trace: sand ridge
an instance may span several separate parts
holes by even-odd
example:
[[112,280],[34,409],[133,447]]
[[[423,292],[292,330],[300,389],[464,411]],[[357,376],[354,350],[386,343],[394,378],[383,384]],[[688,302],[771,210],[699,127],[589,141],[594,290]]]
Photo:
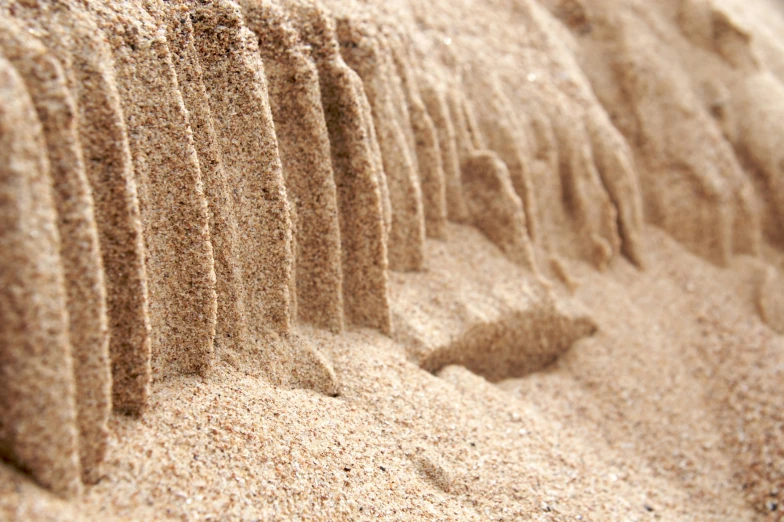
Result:
[[343,303],[340,236],[337,199],[334,176],[331,165],[327,127],[321,103],[321,95],[316,67],[281,8],[271,3],[244,2],[242,6],[245,19],[249,27],[259,38],[259,48],[269,81],[270,101],[292,215],[296,216],[294,225],[297,316],[299,320],[339,332],[343,330]]
[[0,48],[23,78],[41,122],[48,155],[55,203],[57,211],[61,253],[66,288],[70,343],[72,347],[77,391],[76,402],[80,433],[79,446],[82,473],[85,481],[95,482],[97,469],[105,454],[109,416],[111,411],[110,385],[111,381],[108,348],[108,323],[106,311],[106,293],[91,191],[87,179],[76,124],[76,106],[67,87],[67,80],[61,67],[42,43],[25,31],[22,25],[12,19],[5,19],[0,25]]
[[2,6],[20,20],[51,49],[55,49],[57,58],[63,66],[79,110],[79,138],[84,151],[85,165],[93,196],[105,276],[110,333],[110,356],[112,368],[112,404],[117,411],[140,412],[147,398],[150,376],[150,334],[147,286],[138,202],[128,141],[108,45],[100,36],[100,31],[84,9],[77,4],[12,4],[6,1]]
[[410,111],[409,117],[414,145],[412,147],[416,154],[423,200],[423,207],[425,215],[425,226],[427,237],[446,239],[445,227],[447,220],[446,197],[444,175],[439,142],[433,121],[424,105],[415,73],[411,64],[411,53],[410,44],[406,44],[399,34],[385,27],[385,33],[389,47],[389,51],[401,80],[405,96],[405,105]]
[[214,357],[219,358],[226,352],[238,352],[247,340],[246,325],[244,321],[244,298],[241,292],[241,275],[238,263],[238,227],[231,190],[220,152],[206,88],[202,78],[202,71],[196,47],[196,41],[191,20],[186,10],[176,4],[165,4],[159,1],[151,2],[145,5],[151,14],[167,27],[167,44],[171,53],[179,87],[186,108],[196,150],[203,187],[208,207],[210,239],[213,251],[217,304],[215,334],[213,341]]
[[347,322],[390,332],[390,325],[387,280],[388,260],[387,238],[391,224],[391,208],[385,175],[381,170],[380,150],[370,142],[372,135],[368,130],[372,125],[372,117],[368,113],[370,108],[360,79],[341,57],[334,22],[319,5],[303,2],[296,2],[291,5],[291,13],[305,42],[309,44],[318,68],[322,99],[330,142],[332,161],[339,206],[343,263],[343,292]]
[[[145,244],[145,263],[148,280],[149,310],[152,335],[151,344],[152,378],[161,378],[170,373],[204,373],[210,365],[216,313],[215,279],[212,249],[207,226],[207,209],[198,162],[190,128],[166,41],[153,19],[140,5],[124,4],[109,6],[97,2],[87,4],[112,47],[114,65],[133,158]],[[157,99],[154,104],[146,102],[153,96]]]
[[346,63],[355,70],[362,80],[371,108],[389,191],[392,215],[388,246],[390,268],[397,270],[417,270],[423,268],[424,258],[423,250],[425,236],[424,213],[415,152],[412,148],[413,136],[410,124],[406,125],[407,113],[401,110],[402,104],[400,93],[396,91],[397,84],[387,80],[388,76],[397,73],[392,71],[391,59],[386,48],[376,35],[377,29],[367,21],[347,15],[336,19],[336,31]]
[[75,381],[67,323],[65,287],[49,162],[45,151],[43,131],[23,80],[9,62],[2,58],[0,62],[0,94],[3,109],[0,113],[0,149],[3,155],[0,172],[0,197],[3,263],[2,280],[3,297],[0,312],[5,326],[2,331],[2,415],[0,422],[0,453],[7,459],[36,476],[40,483],[60,494],[74,496],[81,492]]

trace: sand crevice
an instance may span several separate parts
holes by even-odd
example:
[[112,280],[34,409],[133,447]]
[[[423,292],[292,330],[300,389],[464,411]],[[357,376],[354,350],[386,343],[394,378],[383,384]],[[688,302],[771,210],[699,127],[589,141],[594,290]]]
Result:
[[[238,228],[241,232],[237,252],[241,266],[246,320],[252,336],[260,337],[267,328],[282,335],[290,331],[291,323],[289,290],[292,274],[292,229],[286,192],[268,97],[263,65],[258,52],[257,38],[245,25],[239,5],[230,1],[205,2],[189,4],[204,82],[207,92],[223,163],[232,195]],[[213,38],[216,31],[222,38]]]
[[438,86],[435,80],[424,73],[421,77],[421,90],[422,98],[436,130],[444,177],[446,212],[448,220],[455,222],[465,221],[467,215],[460,182],[460,158],[458,154],[455,130],[450,114],[443,88]]
[[472,223],[512,260],[527,268],[534,270],[536,266],[527,229],[523,204],[515,190],[506,164],[493,152],[477,150],[469,156],[461,167],[464,192]]
[[434,124],[423,102],[413,65],[410,50],[399,34],[387,30],[387,41],[390,53],[402,84],[414,141],[414,149],[417,160],[422,197],[423,210],[425,217],[426,236],[445,240],[445,229],[447,217],[445,179],[439,141]]

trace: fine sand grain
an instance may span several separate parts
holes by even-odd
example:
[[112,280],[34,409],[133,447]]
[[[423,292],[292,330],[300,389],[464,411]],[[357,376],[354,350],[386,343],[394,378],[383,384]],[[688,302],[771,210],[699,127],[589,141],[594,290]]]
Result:
[[3,6],[41,40],[64,68],[74,100],[79,110],[77,122],[86,170],[93,197],[105,276],[110,339],[109,349],[112,371],[112,403],[115,410],[138,414],[146,404],[150,379],[150,335],[147,284],[139,206],[128,139],[112,64],[110,48],[93,21],[81,5],[68,2],[56,4],[3,2]]
[[307,50],[281,8],[271,2],[246,1],[242,4],[248,27],[259,37],[259,48],[268,79],[270,101],[289,201],[294,219],[297,319],[339,333],[343,328],[343,300],[340,235],[335,181],[330,158],[329,138],[322,106],[317,69]]
[[0,319],[3,324],[0,357],[1,378],[0,455],[23,469],[30,472],[46,487],[59,494],[77,495],[81,490],[74,377],[65,308],[66,297],[51,177],[42,128],[22,78],[7,60],[0,59],[0,200],[0,251],[3,257],[0,285],[2,292]]
[[161,378],[178,373],[205,373],[210,364],[215,324],[216,302],[213,257],[207,222],[207,206],[191,132],[166,40],[151,16],[139,5],[127,2],[109,6],[102,2],[89,2],[89,9],[112,49],[114,67],[133,160],[145,245],[145,264],[148,281],[151,340],[151,358],[153,378]]
[[774,0],[489,0],[481,3],[444,0],[0,0],[0,522],[39,520],[406,520],[781,521],[784,508],[784,122],[784,13]]
[[8,18],[0,22],[0,50],[22,76],[41,123],[48,156],[60,236],[61,257],[64,271],[70,342],[73,356],[79,429],[79,450],[83,480],[94,483],[98,476],[98,467],[104,457],[108,432],[108,421],[111,410],[111,378],[108,349],[108,323],[106,309],[106,293],[91,191],[86,175],[76,124],[76,106],[67,87],[67,81],[60,65],[49,53],[45,46],[13,19]]

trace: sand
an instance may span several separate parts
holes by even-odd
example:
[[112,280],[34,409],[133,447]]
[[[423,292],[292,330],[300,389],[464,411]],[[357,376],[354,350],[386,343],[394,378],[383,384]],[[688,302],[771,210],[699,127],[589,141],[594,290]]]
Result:
[[784,12],[774,0],[492,0],[487,2],[315,0],[0,0],[0,520],[556,520],[784,521],[784,169],[779,141],[784,103]]
[[111,379],[108,349],[108,323],[106,307],[106,291],[92,198],[86,174],[76,123],[76,106],[67,87],[67,80],[63,70],[44,45],[11,19],[6,19],[0,26],[0,45],[4,54],[22,76],[40,119],[49,157],[50,171],[61,239],[60,246],[66,288],[70,343],[72,347],[77,395],[76,400],[80,434],[79,452],[83,477],[88,483],[96,480],[96,471],[105,454],[109,414],[111,410]]
[[329,137],[332,162],[338,201],[342,253],[343,293],[346,320],[356,325],[390,331],[390,321],[387,283],[388,261],[387,239],[391,225],[391,207],[388,187],[381,164],[380,149],[377,143],[373,145],[372,120],[369,103],[357,73],[348,67],[340,54],[334,22],[319,5],[306,2],[293,2],[290,7],[290,13],[305,42],[309,45],[318,70],[322,100]]
[[454,124],[450,116],[444,92],[431,77],[423,73],[421,80],[421,93],[423,101],[436,129],[439,151],[441,158],[441,165],[443,170],[445,207],[446,213],[450,220],[457,221],[459,216],[465,217],[467,213],[462,196],[462,187],[460,181],[460,160],[458,156]]
[[[259,38],[259,49],[269,81],[270,100],[294,229],[295,253],[294,266],[297,319],[339,333],[343,328],[343,301],[340,235],[335,181],[330,158],[329,138],[321,100],[321,94],[316,66],[282,8],[271,3],[244,2],[243,13],[248,25]],[[311,136],[307,141],[302,136]]]
[[49,163],[45,151],[43,131],[22,79],[7,60],[0,62],[2,107],[2,189],[2,248],[4,259],[2,275],[3,303],[1,308],[3,327],[1,360],[3,369],[2,396],[3,419],[0,423],[0,453],[23,469],[28,470],[46,486],[59,494],[78,495],[81,489],[75,397],[75,379],[68,333],[64,276],[59,254],[60,248]]
[[85,166],[93,197],[106,285],[106,304],[110,331],[109,348],[112,377],[112,405],[115,410],[136,414],[142,410],[147,399],[150,379],[150,332],[147,281],[137,188],[133,176],[132,160],[108,43],[100,37],[100,31],[84,9],[76,4],[15,3],[3,2],[3,7],[43,41],[63,67],[79,111],[77,121],[80,141],[86,161]]
[[461,166],[463,191],[470,217],[470,223],[481,231],[511,260],[536,271],[536,264],[531,247],[530,237],[528,232],[524,207],[520,198],[514,188],[507,165],[492,151],[477,150],[468,157]]
[[393,69],[388,51],[376,33],[378,29],[368,22],[349,12],[338,16],[336,23],[337,36],[341,46],[341,53],[349,66],[356,71],[362,80],[372,110],[373,122],[377,135],[387,182],[392,211],[392,218],[388,243],[388,253],[390,268],[394,270],[414,271],[423,268],[424,254],[425,226],[422,193],[415,152],[412,148],[413,140],[408,114],[402,110],[402,101],[395,90],[395,82],[387,80],[388,75],[398,75]]
[[177,373],[204,373],[209,369],[215,328],[216,301],[214,263],[207,222],[207,205],[192,135],[167,44],[161,30],[142,6],[129,3],[106,5],[102,2],[90,2],[87,9],[103,32],[112,50],[113,63],[132,155],[145,245],[145,266],[147,275],[151,333],[151,367],[153,380]]

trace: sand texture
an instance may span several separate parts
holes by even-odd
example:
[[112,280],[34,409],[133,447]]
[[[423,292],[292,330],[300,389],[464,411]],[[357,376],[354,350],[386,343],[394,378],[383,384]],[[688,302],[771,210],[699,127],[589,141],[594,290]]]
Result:
[[493,152],[476,150],[465,161],[461,166],[463,191],[469,213],[470,222],[481,231],[508,257],[515,262],[534,270],[536,266],[527,229],[523,204],[513,186],[507,165]]
[[445,212],[450,220],[456,222],[466,218],[467,212],[462,196],[462,186],[460,182],[460,159],[457,152],[457,148],[454,125],[450,116],[443,89],[438,86],[435,80],[423,75],[421,79],[421,91],[422,99],[435,128],[443,175]]
[[250,1],[242,3],[248,27],[259,37],[259,48],[269,80],[269,95],[290,206],[295,216],[294,233],[296,243],[294,266],[296,285],[297,319],[339,333],[343,328],[341,249],[335,181],[331,165],[328,133],[321,101],[321,96],[316,66],[282,8],[271,3]]
[[74,3],[27,3],[3,2],[3,7],[40,39],[64,68],[74,100],[78,108],[77,127],[85,161],[85,167],[95,206],[94,210],[99,236],[101,257],[105,273],[107,310],[109,318],[112,402],[114,410],[137,413],[142,410],[147,399],[150,379],[150,335],[147,286],[139,205],[130,150],[108,43],[100,35],[100,31],[83,7]]
[[332,162],[337,194],[342,252],[343,291],[346,321],[359,326],[375,328],[388,333],[390,329],[390,320],[387,290],[387,240],[391,219],[391,207],[384,203],[385,185],[379,149],[370,142],[374,135],[367,130],[373,125],[369,106],[361,81],[355,72],[348,67],[340,54],[334,22],[319,5],[306,2],[295,2],[290,5],[291,15],[305,43],[309,45],[318,70],[322,102],[330,142]]
[[391,69],[391,59],[374,26],[368,21],[352,17],[351,12],[337,18],[337,34],[346,63],[355,70],[362,80],[371,108],[386,177],[392,211],[392,217],[388,243],[388,256],[391,269],[409,271],[421,269],[424,262],[425,225],[421,186],[418,173],[412,135],[407,112],[403,111],[404,104],[394,89],[395,82],[389,80],[389,75],[398,74]]
[[216,282],[216,295],[217,303],[215,333],[213,341],[214,357],[220,357],[223,352],[240,352],[247,338],[242,289],[242,276],[238,258],[239,234],[232,193],[226,171],[224,167],[206,88],[204,82],[192,24],[186,8],[180,6],[176,3],[166,3],[159,0],[152,0],[145,5],[158,22],[166,27],[167,43],[192,132],[204,191],[208,206],[209,228]]
[[443,167],[438,138],[433,120],[428,113],[421,96],[416,75],[411,64],[410,45],[402,39],[400,35],[388,30],[387,40],[394,63],[401,80],[408,112],[419,171],[425,218],[426,237],[445,239],[446,235],[445,227],[447,222],[446,193]]
[[[291,222],[276,139],[267,94],[267,84],[256,38],[244,24],[240,6],[230,1],[192,3],[191,13],[204,82],[207,89],[223,160],[233,197],[240,232],[238,257],[241,263],[245,296],[245,318],[252,336],[258,336],[268,328],[280,334],[290,331],[289,286],[292,271]],[[222,36],[219,40],[212,37],[214,31],[220,31]]]
[[778,0],[498,0],[458,2],[439,0],[0,0],[0,521],[482,520],[784,521],[784,70],[784,10]]
[[145,263],[148,280],[150,325],[152,333],[151,352],[153,378],[160,378],[172,373],[204,373],[210,364],[216,309],[215,280],[212,252],[207,222],[207,205],[203,190],[198,161],[186,112],[165,38],[152,18],[142,7],[131,3],[109,4],[94,2],[88,4],[92,15],[112,48],[113,62],[132,154],[145,244]]
[[111,377],[108,350],[108,322],[106,310],[106,293],[91,191],[87,179],[76,124],[76,106],[67,87],[67,80],[61,66],[49,53],[45,46],[24,29],[22,25],[9,18],[0,23],[0,47],[25,82],[41,123],[48,156],[61,243],[60,247],[65,280],[70,341],[72,348],[76,383],[78,419],[80,434],[79,447],[83,478],[89,482],[97,480],[97,469],[105,453],[111,402],[110,393]]
[[51,177],[42,128],[23,80],[9,62],[4,59],[0,62],[0,98],[3,110],[0,114],[0,147],[2,158],[0,173],[0,221],[2,225],[0,249],[3,253],[2,287],[2,349],[0,353],[2,417],[0,421],[0,451],[4,457],[37,477],[41,484],[60,494],[77,495],[81,489],[74,376],[67,324],[66,297]]

